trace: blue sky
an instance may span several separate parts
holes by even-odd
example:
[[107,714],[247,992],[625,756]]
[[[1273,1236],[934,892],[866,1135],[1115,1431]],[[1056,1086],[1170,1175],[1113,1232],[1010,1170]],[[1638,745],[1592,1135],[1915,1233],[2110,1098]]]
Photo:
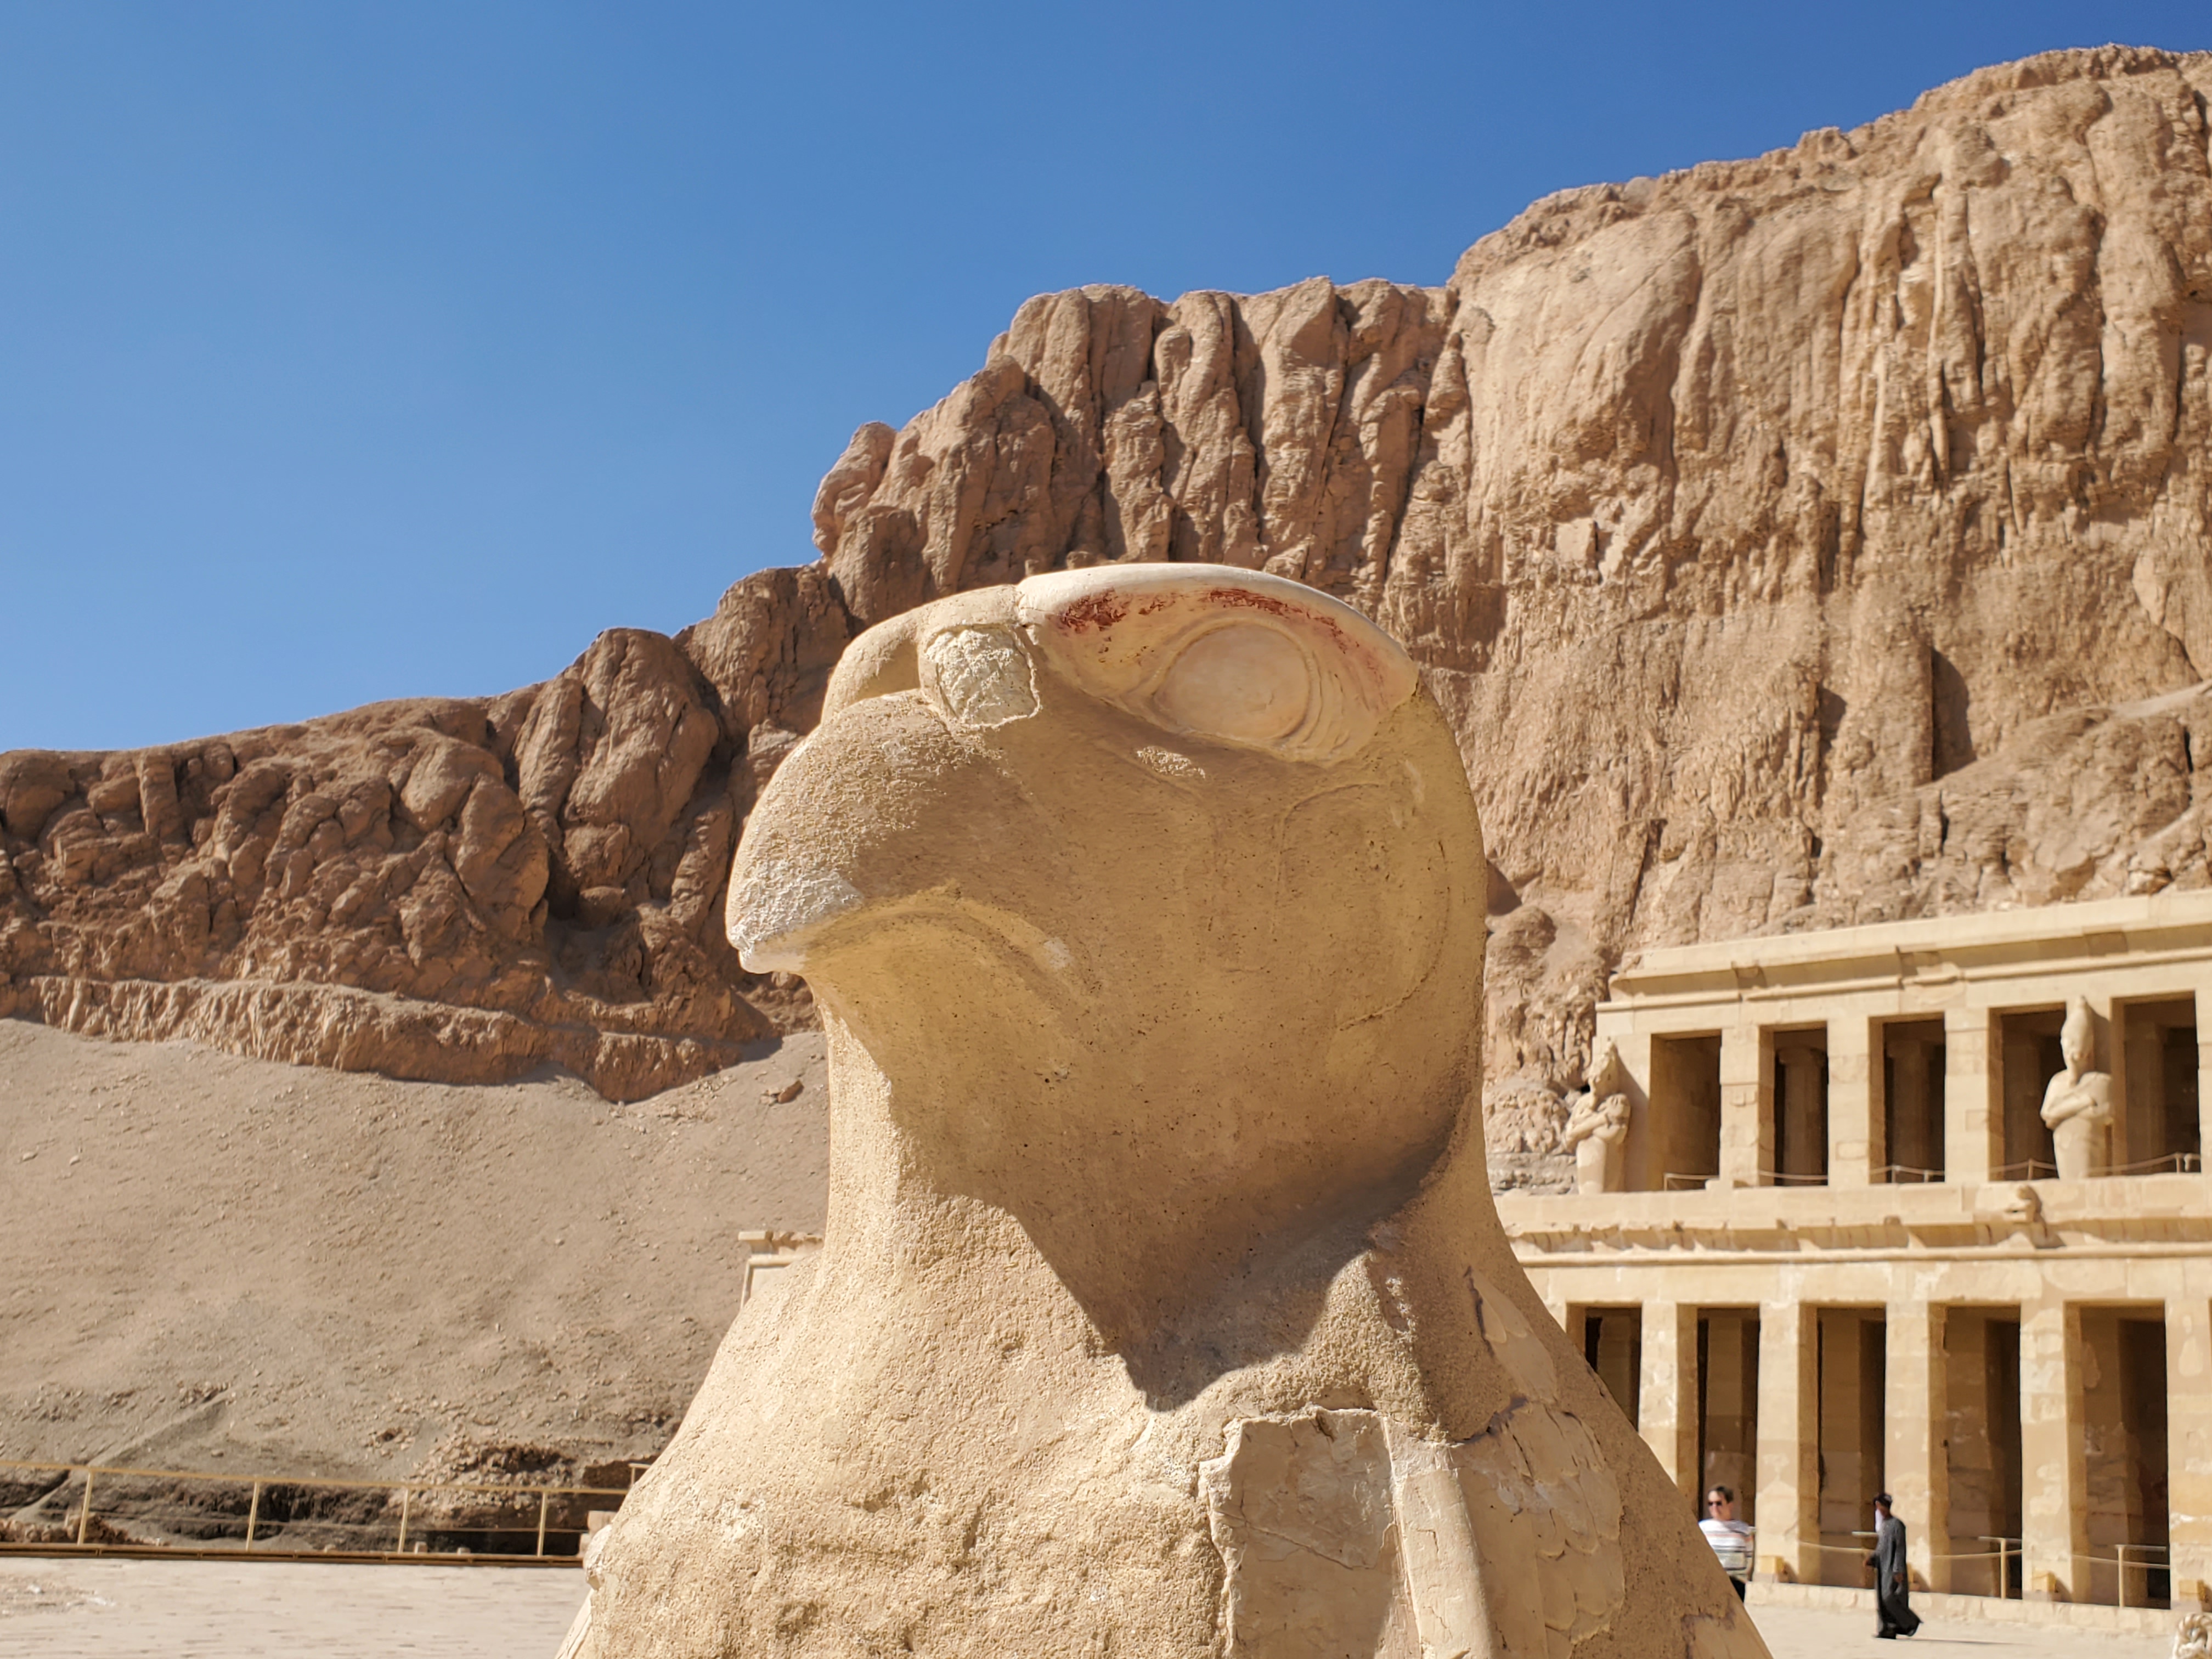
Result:
[[1857,125],[1972,67],[2067,44],[2212,45],[2212,6],[2193,4],[1467,5],[791,5],[283,0],[0,0],[0,747],[100,748],[168,741],[410,695],[494,693],[555,673],[608,625],[681,628],[747,570],[807,560],[812,489],[860,422],[902,422],[967,374],[1026,295],[1087,282],[1258,290],[1316,275],[1440,282],[1462,247],[1548,191],[1787,145],[1809,127]]

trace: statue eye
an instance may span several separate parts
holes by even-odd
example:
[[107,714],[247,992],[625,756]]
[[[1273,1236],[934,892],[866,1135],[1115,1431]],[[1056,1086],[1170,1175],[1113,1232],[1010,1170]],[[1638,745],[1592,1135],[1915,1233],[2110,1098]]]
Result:
[[1016,588],[1015,612],[1027,641],[1052,671],[1091,696],[1170,731],[1272,753],[1287,760],[1327,764],[1355,754],[1417,687],[1415,671],[1402,648],[1356,610],[1312,588],[1262,573],[1218,566],[1148,564],[1092,567],[1031,576]]
[[932,637],[922,650],[928,683],[945,708],[963,725],[980,727],[999,726],[1036,714],[1038,704],[1028,651],[1011,630],[994,625],[950,629]]
[[1202,635],[1176,658],[1150,699],[1161,715],[1186,732],[1269,747],[1295,734],[1305,724],[1313,702],[1313,673],[1305,654],[1289,636],[1259,623],[1237,622]]

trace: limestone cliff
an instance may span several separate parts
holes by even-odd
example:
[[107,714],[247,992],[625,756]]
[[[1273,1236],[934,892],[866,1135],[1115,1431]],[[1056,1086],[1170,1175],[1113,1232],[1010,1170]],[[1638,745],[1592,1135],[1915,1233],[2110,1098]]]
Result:
[[683,636],[610,634],[558,679],[488,703],[399,704],[166,751],[0,758],[0,1006],[118,1036],[192,1032],[248,1053],[422,1076],[492,1076],[557,1058],[612,1094],[640,1093],[716,1066],[749,1036],[804,1015],[804,989],[747,981],[717,939],[715,904],[734,830],[759,781],[814,718],[825,670],[852,631],[941,593],[1097,560],[1181,558],[1266,567],[1352,599],[1406,641],[1456,727],[1495,866],[1489,1072],[1561,1085],[1577,1077],[1605,972],[1639,945],[2207,882],[2199,777],[2212,658],[2212,56],[2106,47],[1983,70],[1854,132],[1814,131],[1788,151],[1551,197],[1470,250],[1440,289],[1315,280],[1258,297],[1091,288],[1029,301],[975,375],[901,430],[864,426],[824,480],[814,511],[818,565],[749,578]]
[[720,902],[738,826],[783,728],[807,726],[848,629],[846,615],[818,572],[771,571],[734,586],[713,617],[678,637],[613,629],[556,678],[495,700],[408,701],[166,749],[100,755],[16,751],[0,762],[0,1007],[73,1030],[120,1038],[187,1036],[252,1056],[451,1082],[496,1082],[552,1060],[615,1099],[635,1099],[731,1064],[748,1041],[809,1018],[804,987],[745,975],[720,933]]

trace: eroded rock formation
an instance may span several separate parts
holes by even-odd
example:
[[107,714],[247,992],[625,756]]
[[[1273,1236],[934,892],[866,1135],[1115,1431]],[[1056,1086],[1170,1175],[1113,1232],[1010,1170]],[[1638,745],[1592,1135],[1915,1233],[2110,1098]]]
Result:
[[804,988],[745,975],[720,936],[718,916],[737,827],[764,769],[816,715],[826,673],[846,639],[846,617],[817,572],[775,571],[739,582],[712,617],[678,637],[613,629],[556,678],[493,701],[410,701],[172,748],[107,754],[13,753],[0,758],[0,1007],[80,1032],[126,1038],[188,1036],[252,1056],[457,1082],[496,1081],[554,1060],[614,1098],[635,1098],[730,1064],[748,1042],[807,1015]]
[[[496,1024],[473,1053],[556,1054],[619,1090],[688,1074],[800,995],[740,977],[705,928],[698,894],[758,781],[811,722],[824,669],[854,629],[941,594],[1103,560],[1196,559],[1268,568],[1346,598],[1404,641],[1462,740],[1494,860],[1489,1072],[1561,1088],[1578,1080],[1605,972],[1639,945],[2206,881],[2197,686],[2212,672],[2212,56],[2109,47],[1979,70],[1856,131],[1814,131],[1787,151],[1550,197],[1469,250],[1442,288],[1312,281],[1258,297],[1090,288],[1030,301],[973,378],[901,431],[864,426],[824,480],[814,512],[820,565],[750,579],[677,643],[613,635],[558,680],[490,704],[391,707],[154,756],[8,757],[0,998],[77,1028],[150,1036],[181,1022],[252,1052],[422,1069],[455,1064],[398,1030],[413,1022]],[[405,791],[417,750],[447,755],[466,792]]]

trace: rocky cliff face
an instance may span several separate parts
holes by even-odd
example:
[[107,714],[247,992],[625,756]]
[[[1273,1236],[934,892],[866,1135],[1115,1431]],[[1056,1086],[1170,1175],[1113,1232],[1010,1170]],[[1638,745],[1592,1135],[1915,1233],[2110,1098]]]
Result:
[[1606,971],[1640,945],[2205,883],[2207,823],[2197,780],[2212,653],[2212,57],[2106,47],[1978,71],[1855,132],[1812,132],[1791,150],[1549,198],[1471,249],[1441,289],[1314,281],[1259,297],[1091,288],[1030,301],[975,376],[902,429],[864,426],[824,480],[814,511],[819,565],[750,578],[678,640],[612,633],[557,680],[489,703],[400,704],[167,751],[0,759],[0,999],[58,1024],[131,1036],[185,1030],[245,1052],[422,1076],[498,1075],[553,1057],[619,1095],[694,1076],[772,1024],[805,1018],[804,988],[750,981],[718,941],[715,899],[750,792],[815,716],[823,674],[852,631],[937,595],[1073,563],[1174,557],[1265,567],[1349,598],[1406,641],[1459,732],[1494,863],[1490,1072],[1560,1085],[1576,1079]]
[[25,1013],[71,1030],[121,1038],[187,1036],[251,1056],[453,1082],[500,1081],[550,1060],[569,1067],[611,1098],[634,1099],[731,1064],[748,1042],[809,1018],[804,987],[745,975],[721,935],[720,902],[738,827],[765,766],[815,717],[826,674],[848,636],[848,618],[819,572],[770,571],[737,584],[712,617],[674,640],[643,631],[611,630],[559,678],[493,701],[404,702],[173,748],[99,755],[15,751],[0,764],[0,1012]]

